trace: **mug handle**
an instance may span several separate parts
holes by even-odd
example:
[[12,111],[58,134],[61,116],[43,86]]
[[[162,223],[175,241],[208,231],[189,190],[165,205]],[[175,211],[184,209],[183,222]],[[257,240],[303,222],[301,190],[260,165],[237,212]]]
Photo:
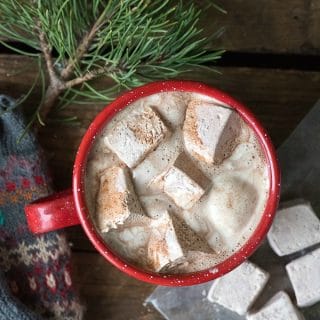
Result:
[[69,189],[40,199],[33,202],[25,206],[25,213],[28,225],[32,233],[36,234],[45,233],[70,226],[81,224],[75,207],[72,189]]

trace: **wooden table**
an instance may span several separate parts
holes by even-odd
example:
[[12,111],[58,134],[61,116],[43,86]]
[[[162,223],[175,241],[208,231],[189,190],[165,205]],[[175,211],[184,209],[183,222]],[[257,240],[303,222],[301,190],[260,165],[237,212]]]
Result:
[[[220,74],[199,71],[185,77],[196,80],[200,80],[226,91],[249,106],[261,120],[269,132],[276,146],[280,145],[320,96],[320,2],[315,0],[290,0],[285,1],[269,0],[221,0],[220,4],[229,12],[226,16],[211,9],[206,11],[201,22],[208,36],[220,26],[225,28],[225,32],[218,41],[212,43],[213,48],[219,47],[227,49],[228,53],[219,64]],[[128,277],[110,265],[99,255],[86,238],[80,227],[74,227],[67,230],[73,253],[74,273],[74,280],[87,307],[87,319],[163,319],[155,311],[142,305],[144,300],[155,287]],[[80,140],[88,125],[103,105],[71,105],[67,113],[79,115],[81,127],[72,127],[57,125],[51,125],[42,130],[39,136],[42,144],[46,151],[53,172],[54,182],[58,190],[70,187],[73,160]],[[10,54],[0,54],[0,92],[11,95],[17,98],[27,91],[37,72],[36,67],[26,58]],[[37,103],[39,96],[35,93],[27,100],[26,109]],[[203,7],[205,1],[197,1]]]

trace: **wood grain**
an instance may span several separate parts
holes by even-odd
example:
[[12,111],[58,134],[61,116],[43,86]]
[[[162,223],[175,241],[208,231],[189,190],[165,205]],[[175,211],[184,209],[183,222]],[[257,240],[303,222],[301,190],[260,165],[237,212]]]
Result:
[[[276,146],[282,142],[307,112],[319,97],[320,87],[320,72],[287,71],[243,68],[222,68],[220,75],[201,70],[185,76],[194,80],[200,80],[224,90],[248,105],[263,123],[269,132]],[[141,304],[154,287],[130,278],[120,272],[109,264],[99,255],[88,241],[80,227],[68,228],[69,239],[72,246],[75,273],[74,279],[87,306],[87,319],[162,319],[154,310],[149,310]],[[64,126],[56,124],[48,125],[40,132],[39,137],[48,157],[53,173],[54,182],[58,189],[70,187],[72,166],[76,150],[81,138],[90,122],[104,105],[87,105],[72,105],[66,110],[66,114],[77,114],[81,123],[79,127]],[[12,56],[0,55],[0,93],[8,94],[18,98],[27,91],[37,72],[35,65],[28,59],[18,56]],[[27,112],[39,103],[39,95],[38,90],[24,103],[24,110]],[[109,86],[108,82],[101,81],[98,85]]]
[[204,35],[210,36],[221,28],[225,29],[224,34],[217,40],[211,41],[209,47],[214,49],[221,48],[231,51],[240,52],[299,54],[306,54],[315,55],[320,53],[320,39],[319,35],[320,25],[320,2],[317,0],[293,0],[289,1],[269,0],[215,0],[214,2],[218,4],[227,11],[227,14],[222,14],[212,7],[206,8],[210,1],[204,0],[195,0],[198,6],[203,9],[203,13],[200,23],[204,30]]
[[76,285],[79,289],[87,307],[87,319],[118,319],[120,320],[153,319],[155,320],[163,318],[150,307],[144,307],[143,303],[147,296],[151,293],[155,286],[146,284],[127,276],[105,262],[104,258],[95,253],[91,253],[73,252],[73,262],[76,268],[74,275]]
[[[216,31],[218,27],[225,27],[225,34],[216,42],[212,42],[211,46],[215,48],[217,45],[229,51],[246,52],[261,52],[295,54],[319,54],[320,50],[320,39],[319,35],[320,25],[320,2],[316,0],[303,1],[299,0],[284,1],[272,0],[220,0],[214,1],[227,11],[227,14],[220,14],[212,7],[204,11],[202,23],[206,35],[210,35]],[[203,9],[206,5],[207,1],[199,0],[197,2]]]

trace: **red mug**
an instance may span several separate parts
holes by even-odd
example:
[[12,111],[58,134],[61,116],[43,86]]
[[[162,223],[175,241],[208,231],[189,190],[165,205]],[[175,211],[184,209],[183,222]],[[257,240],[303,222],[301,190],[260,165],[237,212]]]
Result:
[[[133,277],[143,281],[158,285],[177,286],[196,285],[220,277],[235,268],[253,254],[267,233],[275,215],[279,199],[280,189],[280,172],[275,150],[268,135],[260,123],[250,111],[242,104],[223,92],[201,83],[189,81],[162,81],[148,84],[134,89],[120,96],[102,110],[90,125],[83,138],[79,147],[74,164],[72,189],[64,191],[34,202],[25,207],[25,212],[30,230],[34,233],[43,233],[73,225],[81,224],[89,239],[102,256],[120,270]],[[125,261],[115,252],[109,248],[95,228],[87,208],[84,191],[84,180],[87,157],[94,142],[95,138],[112,118],[117,113],[136,100],[147,96],[166,91],[182,91],[199,93],[216,99],[234,108],[254,131],[263,149],[267,162],[270,183],[268,200],[260,221],[257,227],[244,245],[230,257],[209,269],[187,274],[162,274],[149,272],[136,267]]]

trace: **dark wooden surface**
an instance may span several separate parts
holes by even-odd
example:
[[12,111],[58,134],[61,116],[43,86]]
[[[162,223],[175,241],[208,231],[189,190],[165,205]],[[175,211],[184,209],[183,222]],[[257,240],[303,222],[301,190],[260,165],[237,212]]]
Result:
[[[261,0],[257,1],[251,0],[221,0],[215,1],[229,13],[225,15],[221,14],[217,14],[214,8],[207,9],[203,21],[203,26],[208,36],[216,31],[217,27],[223,26],[225,30],[224,36],[220,38],[219,43],[225,49],[238,52],[258,52],[304,54],[308,54],[315,55],[320,53],[320,39],[319,35],[320,25],[320,2],[317,0]],[[200,0],[195,1],[204,7],[207,1]],[[212,45],[215,46],[216,42]]]
[[[249,106],[261,120],[269,132],[276,146],[281,144],[320,96],[320,76],[319,67],[314,70],[302,71],[306,59],[305,55],[318,55],[320,48],[320,2],[309,0],[276,1],[272,0],[225,0],[220,2],[229,13],[225,16],[211,9],[207,10],[202,23],[208,36],[219,26],[225,26],[226,32],[218,41],[219,46],[236,53],[254,53],[257,59],[261,53],[298,55],[300,63],[290,69],[272,69],[272,61],[264,55],[266,68],[252,67],[252,60],[249,68],[242,62],[243,67],[224,66],[219,68],[221,75],[202,71],[195,72],[185,78],[200,80],[226,91]],[[73,252],[74,274],[74,281],[79,288],[81,296],[87,307],[86,319],[163,319],[154,310],[143,306],[143,301],[154,287],[130,278],[117,270],[105,261],[94,249],[79,226],[67,230]],[[45,149],[53,175],[56,189],[70,188],[72,166],[76,150],[83,134],[91,121],[104,105],[72,105],[65,113],[77,114],[81,123],[79,127],[52,125],[45,127],[39,134],[40,141]],[[36,67],[30,60],[20,56],[0,54],[0,92],[12,95],[17,98],[27,91],[37,73]],[[36,92],[29,98],[24,107],[26,111],[39,103],[39,96]],[[108,87],[108,81],[100,83]],[[197,1],[201,6],[204,1]]]

